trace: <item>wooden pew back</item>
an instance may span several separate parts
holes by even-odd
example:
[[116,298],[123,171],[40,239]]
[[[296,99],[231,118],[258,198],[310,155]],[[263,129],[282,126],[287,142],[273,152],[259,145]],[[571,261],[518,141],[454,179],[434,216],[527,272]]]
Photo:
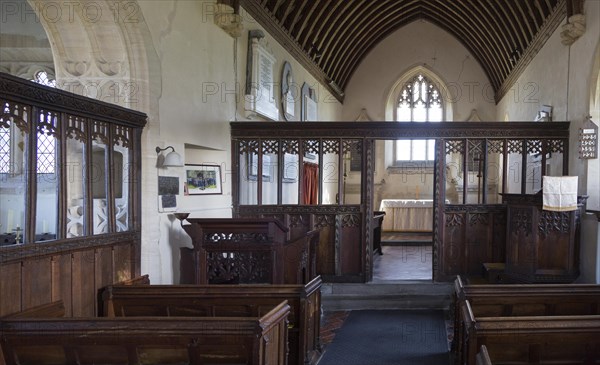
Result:
[[459,301],[468,299],[474,312],[475,316],[526,316],[573,315],[593,315],[600,314],[600,285],[586,284],[525,284],[491,285],[464,285],[460,277],[455,280],[455,304]]
[[215,218],[209,219],[187,218],[188,224],[182,226],[192,239],[193,249],[181,248],[180,282],[184,284],[305,284],[316,276],[316,244],[319,238],[319,231],[315,230],[296,235],[290,239],[288,228],[283,226],[279,220],[272,218]]
[[16,319],[0,320],[1,344],[7,365],[88,364],[120,365],[129,364],[167,365],[174,364],[207,364],[211,363],[228,364],[278,365],[286,363],[287,339],[287,317],[290,309],[286,302],[282,302],[260,318],[254,317],[225,318],[221,317],[183,317],[173,318],[161,317],[111,318]]
[[290,306],[289,325],[289,340],[290,344],[289,364],[310,364],[316,362],[321,352],[319,335],[320,329],[321,278],[317,277],[306,285],[160,285],[138,286],[108,286],[103,293],[105,316],[227,316],[231,317],[248,316],[260,316],[285,299]]
[[465,321],[467,314],[462,307],[463,303],[468,300],[471,313],[474,318],[487,317],[551,316],[590,315],[600,315],[600,285],[576,284],[535,284],[501,285],[497,284],[489,285],[465,285],[459,276],[455,281],[454,306],[454,337],[452,345],[453,350],[456,354],[456,364],[459,364],[459,359],[464,358],[463,352],[466,347]]
[[476,317],[473,313],[468,299],[461,303],[461,312],[465,321],[465,329],[462,341],[464,347],[461,352],[460,364],[475,365],[477,360],[477,353],[481,345],[485,345],[492,362],[502,364],[600,364],[600,316],[595,315],[581,316],[533,316],[511,317]]

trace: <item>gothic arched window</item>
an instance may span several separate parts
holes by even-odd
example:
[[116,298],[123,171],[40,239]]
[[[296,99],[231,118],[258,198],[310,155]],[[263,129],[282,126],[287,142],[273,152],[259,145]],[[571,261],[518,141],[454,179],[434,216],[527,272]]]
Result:
[[[399,122],[438,122],[443,121],[444,110],[443,109],[443,101],[438,87],[426,77],[421,74],[419,74],[406,83],[398,96],[395,113],[395,120]],[[433,161],[435,157],[435,139],[426,140],[416,139],[409,140],[396,140],[395,151],[396,162],[415,161]]]

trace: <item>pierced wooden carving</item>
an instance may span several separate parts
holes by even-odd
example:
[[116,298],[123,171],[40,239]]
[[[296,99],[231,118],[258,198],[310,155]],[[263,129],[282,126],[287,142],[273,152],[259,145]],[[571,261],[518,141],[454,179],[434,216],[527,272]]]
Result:
[[132,132],[131,128],[117,125],[113,125],[113,145],[120,145],[125,148],[131,148],[132,139],[131,141]]
[[320,148],[320,144],[318,140],[303,140],[303,143],[304,153],[319,154]]
[[485,225],[485,226],[489,225],[489,214],[485,213],[469,213],[468,218],[469,216],[469,223],[471,226],[476,225]]
[[37,134],[43,134],[48,136],[52,136],[60,140],[60,135],[61,134],[57,133],[58,129],[59,117],[57,112],[48,111],[40,110],[39,116],[36,127]]
[[540,213],[538,227],[539,232],[545,237],[553,232],[565,233],[569,233],[570,229],[570,212],[558,212],[542,210]]
[[233,282],[238,283],[270,283],[268,268],[272,266],[269,252],[237,252],[211,252],[207,253],[207,274],[210,284],[229,283]]
[[340,149],[339,146],[339,140],[324,140],[323,143],[323,153],[325,154],[329,153],[332,154],[339,154]]
[[446,154],[456,153],[460,154],[464,153],[465,148],[464,146],[465,144],[463,140],[449,140],[447,141],[446,142],[446,146],[445,151],[446,149]]
[[282,140],[283,152],[284,153],[292,154],[296,154],[297,155],[299,151],[299,141],[297,140]]
[[315,224],[315,228],[319,229],[325,227],[333,227],[335,224],[335,215],[316,215],[315,218],[316,223]]
[[455,227],[462,226],[464,223],[464,216],[461,214],[456,213],[446,214],[446,219],[445,226],[448,227]]
[[548,140],[547,143],[547,147],[548,151],[546,152],[555,153],[564,153],[565,144],[565,140]]
[[475,140],[469,139],[468,142],[469,154],[474,155],[482,155],[483,153],[483,140]]
[[109,125],[110,124],[98,121],[94,121],[92,125],[92,139],[103,144],[108,145],[109,141],[108,137]]
[[489,140],[487,146],[488,150],[488,154],[492,154],[494,153],[498,154],[502,154],[504,149],[504,141],[502,140]]
[[514,208],[512,213],[510,225],[510,230],[512,234],[518,235],[523,233],[528,237],[532,229],[532,219],[531,212],[527,209],[518,209]]
[[362,145],[362,141],[360,140],[343,140],[343,152],[344,154],[349,153],[361,154],[363,146]]
[[512,153],[521,154],[523,151],[523,141],[521,140],[509,140],[508,143],[507,153]]
[[225,242],[246,243],[256,243],[269,242],[269,238],[267,234],[259,233],[225,233],[227,232],[219,233],[214,232],[205,234],[204,239],[204,243],[221,243]]
[[86,142],[87,134],[86,119],[80,117],[69,115],[67,118],[67,125],[66,132],[67,138],[74,139],[84,143]]
[[542,141],[540,140],[527,140],[527,153],[530,154],[541,154],[542,152]]
[[259,146],[259,141],[257,140],[240,140],[239,143],[239,151],[240,155],[245,154],[258,154]]
[[359,215],[351,214],[347,214],[349,215],[344,215],[342,218],[342,227],[359,227],[361,223],[360,217]]
[[303,215],[291,215],[290,218],[290,227],[300,227],[307,226],[307,224],[305,224],[304,217]]
[[262,153],[265,154],[277,154],[278,152],[279,144],[279,140],[263,140],[262,143]]

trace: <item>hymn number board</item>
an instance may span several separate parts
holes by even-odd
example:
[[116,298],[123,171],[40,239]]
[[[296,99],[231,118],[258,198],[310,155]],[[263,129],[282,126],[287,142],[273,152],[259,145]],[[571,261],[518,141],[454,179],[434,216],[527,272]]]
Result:
[[580,159],[594,159],[598,158],[598,127],[593,123],[589,117],[587,121],[584,125],[579,131],[579,155]]

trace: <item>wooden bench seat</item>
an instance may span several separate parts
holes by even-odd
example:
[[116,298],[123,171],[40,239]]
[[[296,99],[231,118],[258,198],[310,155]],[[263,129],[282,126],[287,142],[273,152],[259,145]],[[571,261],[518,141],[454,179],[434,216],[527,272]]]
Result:
[[92,364],[114,365],[131,364],[166,365],[177,364],[235,364],[278,365],[287,364],[287,318],[289,314],[289,304],[282,302],[260,317],[167,317],[103,318],[4,319],[0,320],[1,345],[7,365]]
[[240,316],[260,316],[281,301],[286,300],[291,307],[289,319],[289,364],[315,364],[321,353],[319,334],[320,328],[321,278],[317,277],[306,285],[174,285],[108,286],[103,293],[105,316],[197,316],[214,315],[231,317]]
[[[514,317],[546,317],[553,318],[557,316],[600,316],[600,285],[574,284],[542,284],[496,285],[464,285],[462,280],[459,276],[455,281],[454,322],[454,331],[453,350],[455,354],[456,364],[464,363],[466,356],[465,352],[469,346],[468,341],[469,337],[466,333],[468,326],[466,315],[462,306],[468,301],[470,311],[475,319],[498,317],[507,318]],[[546,323],[546,318],[542,321]]]
[[461,364],[473,365],[477,364],[477,353],[482,345],[486,346],[491,362],[497,364],[600,364],[600,316],[533,316],[511,317],[478,317],[474,315],[468,300],[461,303],[462,316],[465,320],[465,330],[463,340],[466,345],[464,355],[460,361]]

